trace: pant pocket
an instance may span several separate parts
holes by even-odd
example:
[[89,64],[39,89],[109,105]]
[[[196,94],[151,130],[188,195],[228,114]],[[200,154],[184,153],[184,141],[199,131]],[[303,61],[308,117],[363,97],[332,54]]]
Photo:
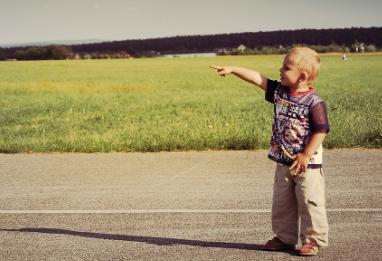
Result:
[[298,189],[300,197],[305,199],[305,203],[309,205],[317,207],[318,206],[322,206],[326,204],[325,195],[325,186],[324,182],[323,173],[321,169],[312,169],[302,175],[297,185],[301,188]]

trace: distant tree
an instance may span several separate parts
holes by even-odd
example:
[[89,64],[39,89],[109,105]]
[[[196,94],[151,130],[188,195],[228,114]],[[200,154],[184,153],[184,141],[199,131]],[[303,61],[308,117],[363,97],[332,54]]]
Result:
[[91,59],[101,59],[99,57],[99,53],[91,53]]
[[45,60],[46,58],[46,53],[47,51],[45,47],[30,47],[26,52],[26,59],[29,60]]
[[250,48],[246,48],[243,53],[245,55],[254,55],[255,54],[253,50]]
[[327,51],[326,52],[332,53],[337,52],[341,52],[341,50],[337,43],[332,42],[332,44],[331,44],[327,47]]
[[119,59],[123,57],[117,53],[114,53],[109,56],[111,59]]
[[108,55],[106,54],[101,54],[103,53],[99,54],[98,58],[99,56],[99,59],[107,59],[108,57]]
[[344,53],[346,53],[346,48],[348,48],[344,45],[340,45],[342,46],[339,46],[339,52]]
[[127,51],[127,53],[131,55],[132,56],[136,56],[136,51],[132,48],[128,48]]
[[0,47],[0,60],[6,60],[7,57],[5,52],[3,48]]
[[366,51],[369,52],[376,52],[377,50],[377,48],[373,45],[372,44],[367,46],[366,47]]
[[263,47],[261,50],[261,54],[265,55],[269,55],[272,54],[272,49],[271,49],[268,47]]
[[88,60],[92,59],[92,56],[90,54],[86,53],[82,55],[82,58],[86,60]]
[[14,55],[15,59],[20,60],[26,60],[26,52],[23,50],[16,50]]
[[286,53],[288,50],[281,45],[277,47],[274,47],[272,51],[273,51],[273,54],[286,54]]
[[82,52],[77,55],[79,55],[81,59],[86,59],[84,57],[87,53],[86,52]]
[[47,57],[48,59],[57,60],[61,60],[66,59],[70,57],[72,52],[71,49],[61,45],[51,45],[47,47]]

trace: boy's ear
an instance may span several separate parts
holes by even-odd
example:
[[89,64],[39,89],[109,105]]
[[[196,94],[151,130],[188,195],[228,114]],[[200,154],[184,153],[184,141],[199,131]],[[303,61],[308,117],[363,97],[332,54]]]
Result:
[[302,82],[307,80],[308,76],[305,72],[302,72],[299,76],[299,81]]

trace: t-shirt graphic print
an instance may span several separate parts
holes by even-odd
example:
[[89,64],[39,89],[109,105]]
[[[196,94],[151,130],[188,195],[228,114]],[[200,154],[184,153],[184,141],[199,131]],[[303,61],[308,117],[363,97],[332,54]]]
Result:
[[[269,153],[268,157],[276,162],[290,166],[293,162],[291,157],[303,151],[308,144],[313,133],[318,130],[324,130],[329,131],[329,125],[325,106],[324,102],[311,87],[308,92],[301,93],[294,93],[290,91],[288,87],[281,85],[281,83],[274,81],[268,79],[268,84],[266,94],[266,100],[274,104],[274,116]],[[322,168],[322,153],[323,149],[321,144],[309,161],[308,168]]]

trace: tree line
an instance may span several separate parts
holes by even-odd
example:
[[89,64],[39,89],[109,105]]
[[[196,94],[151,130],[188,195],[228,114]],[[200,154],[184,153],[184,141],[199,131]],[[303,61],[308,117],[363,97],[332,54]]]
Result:
[[8,50],[0,48],[0,60],[4,60],[8,59],[15,60],[53,60],[76,59],[105,59],[126,58],[126,52],[112,53],[113,52],[103,53],[98,52],[90,54],[83,52],[78,54],[72,50],[73,49],[69,46],[53,44],[45,47],[28,47],[18,48],[12,52]]
[[[312,29],[290,30],[267,32],[241,33],[210,35],[183,36],[138,40],[129,40],[65,46],[61,45],[52,45],[45,47],[18,47],[0,48],[0,60],[8,59],[31,60],[60,59],[67,59],[74,53],[78,54],[81,58],[86,59],[123,58],[119,53],[123,51],[135,57],[152,57],[160,54],[183,53],[195,53],[212,52],[217,49],[223,50],[219,54],[237,55],[280,54],[284,53],[293,46],[302,45],[311,47],[320,53],[331,52],[379,52],[382,48],[382,27],[364,28],[326,29]],[[244,45],[246,50],[237,50],[238,45]]]

